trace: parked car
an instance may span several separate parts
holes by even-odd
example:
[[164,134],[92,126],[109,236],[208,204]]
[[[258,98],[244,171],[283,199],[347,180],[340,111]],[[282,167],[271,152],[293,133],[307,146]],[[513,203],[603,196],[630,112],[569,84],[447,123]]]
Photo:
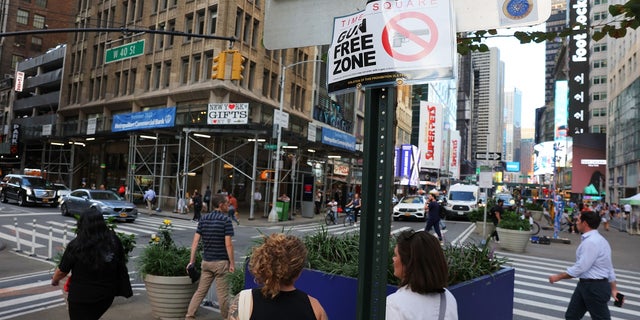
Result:
[[71,193],[71,189],[66,186],[66,185],[59,183],[54,183],[52,184],[52,188],[56,190],[57,204],[59,204],[62,202],[63,198],[67,196]]
[[504,201],[503,206],[504,210],[512,210],[514,209],[516,204],[515,201],[511,195],[512,194],[504,193],[497,193],[495,197],[495,201],[502,200]]
[[101,213],[105,218],[112,217],[119,221],[134,222],[138,215],[138,211],[136,206],[132,203],[125,200],[114,192],[110,190],[77,189],[72,191],[69,195],[64,198],[60,206],[61,212],[63,216],[73,215],[77,214],[79,215],[92,210]]
[[0,201],[7,204],[8,200],[15,200],[20,206],[24,206],[28,204],[36,204],[49,205],[53,207],[57,206],[56,192],[46,180],[37,176],[14,174],[7,174],[2,180],[0,184]]
[[415,218],[425,222],[426,216],[424,208],[426,201],[425,196],[419,195],[411,195],[402,198],[394,207],[392,216],[394,221],[397,221],[401,218]]

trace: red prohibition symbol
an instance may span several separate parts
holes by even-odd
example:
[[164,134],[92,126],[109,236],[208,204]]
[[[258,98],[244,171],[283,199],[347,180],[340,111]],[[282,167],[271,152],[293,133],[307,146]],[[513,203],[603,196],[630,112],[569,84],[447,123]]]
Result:
[[[424,58],[434,49],[438,39],[438,30],[434,21],[429,17],[421,13],[415,12],[405,12],[395,16],[387,22],[382,33],[382,43],[386,52],[395,59],[400,61],[411,62],[419,60]],[[391,46],[389,34],[391,32],[396,32],[396,36],[401,36],[413,42],[423,49],[414,54],[403,54],[396,51]],[[416,19],[425,23],[430,33],[430,41],[425,40],[411,31],[398,24],[398,22],[404,19]]]

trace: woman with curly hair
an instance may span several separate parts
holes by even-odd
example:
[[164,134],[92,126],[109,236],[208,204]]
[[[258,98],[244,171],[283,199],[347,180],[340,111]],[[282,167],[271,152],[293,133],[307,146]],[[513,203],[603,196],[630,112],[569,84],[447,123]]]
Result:
[[300,275],[306,262],[307,252],[306,248],[300,239],[291,235],[273,234],[265,238],[264,243],[253,250],[249,264],[249,270],[254,275],[256,282],[263,286],[259,288],[243,290],[234,300],[229,312],[231,320],[243,320],[248,319],[255,320],[268,319],[323,320],[327,319],[326,313],[318,300],[295,288],[294,284]]
[[454,296],[445,288],[448,281],[448,266],[441,246],[437,238],[424,231],[415,232],[411,230],[400,233],[397,239],[397,243],[394,249],[393,262],[394,275],[400,280],[400,286],[398,290],[387,297],[386,314],[386,320],[407,319],[422,319],[426,320],[439,319],[453,320],[458,319],[457,310],[457,304]]
[[[115,296],[122,295],[121,290],[130,291],[123,296],[132,296],[131,288],[119,288],[122,283],[121,278],[126,271],[125,253],[122,244],[116,234],[107,227],[102,214],[92,211],[82,213],[77,225],[77,237],[69,242],[63,254],[61,261],[52,278],[51,285],[57,286],[62,279],[72,272],[72,278],[69,284],[68,309],[70,320],[97,320],[104,314],[111,305]],[[128,274],[126,274],[127,279],[123,280],[128,282]]]

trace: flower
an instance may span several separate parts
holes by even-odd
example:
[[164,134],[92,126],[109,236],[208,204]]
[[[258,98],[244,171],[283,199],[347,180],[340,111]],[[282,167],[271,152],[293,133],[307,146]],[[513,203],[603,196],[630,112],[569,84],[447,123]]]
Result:
[[[159,227],[157,234],[152,234],[148,244],[143,250],[139,257],[138,262],[139,271],[143,276],[149,274],[159,276],[187,276],[186,267],[190,260],[190,247],[177,245],[172,238],[172,233],[173,225],[171,220],[165,219]],[[199,266],[201,259],[199,251],[196,257],[196,266]]]

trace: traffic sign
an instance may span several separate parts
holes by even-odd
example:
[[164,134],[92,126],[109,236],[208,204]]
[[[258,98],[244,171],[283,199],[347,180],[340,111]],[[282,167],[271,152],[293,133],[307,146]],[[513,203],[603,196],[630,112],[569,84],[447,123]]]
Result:
[[144,52],[144,48],[145,40],[143,39],[120,46],[116,47],[106,50],[105,57],[105,64],[130,58],[142,55]]
[[475,155],[475,159],[478,160],[487,160],[500,161],[501,159],[501,153],[497,152],[487,152],[489,153],[483,152],[476,152]]
[[264,144],[264,149],[269,150],[275,150],[277,149],[277,145],[275,144],[266,144],[265,146]]

